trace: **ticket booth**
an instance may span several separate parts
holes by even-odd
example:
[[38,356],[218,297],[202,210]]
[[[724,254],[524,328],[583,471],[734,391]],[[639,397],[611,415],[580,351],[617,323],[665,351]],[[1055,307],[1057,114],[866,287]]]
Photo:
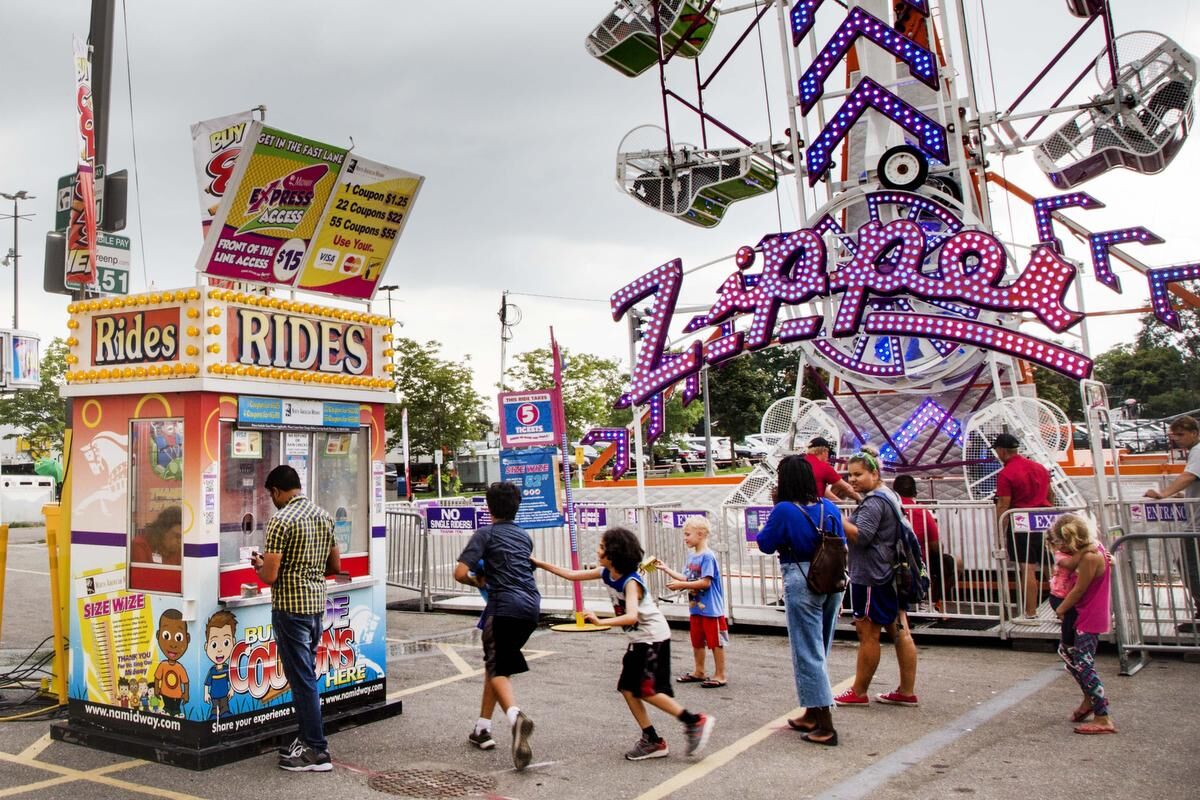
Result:
[[262,484],[270,469],[288,463],[299,472],[305,493],[333,516],[345,575],[331,578],[317,668],[327,726],[399,713],[400,703],[386,701],[385,405],[391,401],[391,320],[363,313],[224,289],[190,289],[70,304],[68,374],[63,394],[72,398],[70,472],[64,503],[71,539],[69,720],[52,728],[55,738],[199,769],[258,753],[294,733],[291,693],[275,654],[269,587],[260,584],[249,562],[250,552],[264,550],[266,524],[275,510]]

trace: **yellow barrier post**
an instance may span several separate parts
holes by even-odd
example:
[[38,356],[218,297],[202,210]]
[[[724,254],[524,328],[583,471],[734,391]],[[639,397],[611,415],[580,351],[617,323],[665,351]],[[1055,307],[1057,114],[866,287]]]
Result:
[[2,638],[4,598],[5,580],[7,565],[7,552],[9,529],[7,523],[0,525],[0,638]]
[[46,520],[46,540],[49,564],[51,603],[53,622],[54,664],[52,686],[60,704],[67,704],[67,670],[66,649],[64,644],[63,601],[60,580],[59,535],[59,504],[46,504],[42,510]]

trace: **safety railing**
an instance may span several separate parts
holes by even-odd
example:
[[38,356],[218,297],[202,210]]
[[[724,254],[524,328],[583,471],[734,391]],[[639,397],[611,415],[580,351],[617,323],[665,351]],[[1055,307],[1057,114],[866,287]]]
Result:
[[1049,604],[1049,582],[1054,569],[1053,555],[1045,545],[1045,535],[1060,516],[1069,512],[1091,518],[1089,508],[1079,507],[1049,507],[1030,509],[1009,509],[999,520],[1000,535],[995,540],[995,557],[999,565],[1000,592],[1002,620],[1011,621],[1006,627],[1011,632],[1053,634],[1059,630],[1060,624],[1056,614]]
[[1115,518],[1125,520],[1125,527],[1112,529],[1114,560],[1114,615],[1121,673],[1131,675],[1138,672],[1153,652],[1200,652],[1200,500],[1144,500],[1121,503]]
[[424,611],[429,600],[426,578],[428,558],[427,545],[422,516],[412,510],[388,509],[386,515],[387,585],[418,592],[419,610]]
[[[418,592],[421,611],[430,606],[435,597],[471,596],[477,590],[457,582],[453,577],[458,557],[476,530],[430,530],[425,513],[389,507],[387,511],[388,548],[388,584]],[[576,529],[581,568],[596,566],[596,554],[603,528],[622,524],[637,533],[648,556],[656,556],[675,569],[681,570],[687,560],[679,531],[664,531],[662,512],[673,504],[639,506],[589,504],[580,506],[580,523]],[[528,529],[535,558],[563,566],[571,565],[569,528],[565,526]],[[543,600],[570,600],[574,598],[574,586],[571,582],[540,569],[535,574]],[[608,595],[603,583],[585,582],[581,586],[585,603],[607,604]],[[665,596],[665,576],[652,572],[647,581],[655,596]],[[472,501],[450,503],[438,502],[441,507],[470,506]]]
[[[995,532],[995,506],[985,502],[935,502],[906,507],[910,516],[924,517],[916,528],[930,571],[931,585],[929,599],[910,611],[910,621],[917,626],[953,634],[1000,632],[1003,590],[1008,586],[994,552]],[[782,580],[776,556],[763,556],[754,542],[754,535],[765,522],[771,507],[724,506],[721,511],[721,533],[727,589],[726,596],[732,618],[762,624],[784,624]],[[848,595],[844,602],[843,627],[850,625]],[[934,524],[929,522],[918,510],[928,511]],[[842,513],[848,517],[853,509],[843,505]]]

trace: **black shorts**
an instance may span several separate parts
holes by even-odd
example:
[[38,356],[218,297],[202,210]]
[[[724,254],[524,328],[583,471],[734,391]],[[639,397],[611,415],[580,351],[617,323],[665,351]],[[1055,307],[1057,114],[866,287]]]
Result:
[[506,677],[528,671],[528,666],[521,650],[537,626],[537,622],[527,619],[488,615],[483,625],[482,640],[486,673],[490,677],[502,676]]
[[618,691],[624,692],[628,691],[633,697],[643,698],[658,694],[673,696],[671,673],[670,639],[657,642],[630,643],[622,660],[622,671],[617,685]]
[[1009,559],[1019,563],[1037,565],[1042,562],[1044,549],[1044,533],[1040,531],[1014,531],[1010,530],[1007,541]]

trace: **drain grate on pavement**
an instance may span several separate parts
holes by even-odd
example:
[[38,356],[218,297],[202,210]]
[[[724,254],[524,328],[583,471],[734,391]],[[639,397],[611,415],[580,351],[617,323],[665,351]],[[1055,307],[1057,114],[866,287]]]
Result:
[[441,800],[445,798],[467,798],[494,793],[497,781],[492,777],[455,769],[433,768],[411,768],[374,774],[368,781],[369,787],[375,790],[415,800]]

